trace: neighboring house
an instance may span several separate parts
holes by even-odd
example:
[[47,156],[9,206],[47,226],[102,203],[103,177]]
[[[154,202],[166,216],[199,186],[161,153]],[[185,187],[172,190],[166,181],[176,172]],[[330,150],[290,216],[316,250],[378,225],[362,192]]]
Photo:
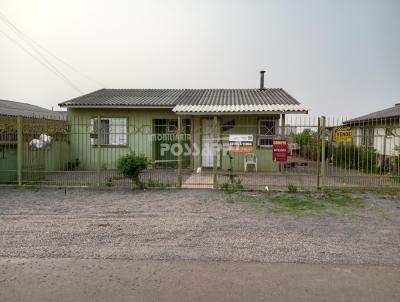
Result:
[[20,116],[30,118],[42,118],[54,120],[66,120],[67,115],[67,111],[54,111],[31,104],[12,101],[6,100],[0,100],[0,116],[10,116],[15,117]]
[[[64,164],[61,160],[51,155],[57,150],[61,148],[59,143],[54,143],[51,149],[34,153],[27,150],[30,150],[29,142],[33,139],[39,139],[41,134],[47,134],[40,130],[51,125],[56,125],[65,124],[67,117],[67,111],[56,112],[37,106],[29,104],[5,100],[0,100],[0,182],[15,182],[17,177],[17,116],[22,117],[23,133],[23,163],[22,168],[26,170],[29,169],[39,173],[44,170],[60,170]],[[64,153],[68,156],[68,151]]]
[[[96,169],[97,146],[101,146],[102,169],[114,169],[119,157],[131,151],[144,154],[154,162],[166,162],[171,159],[172,165],[176,165],[176,156],[171,155],[166,157],[163,142],[175,142],[179,115],[182,119],[184,135],[183,139],[190,147],[191,153],[184,156],[183,163],[185,168],[196,170],[200,167],[205,168],[213,167],[214,153],[210,152],[215,134],[213,126],[214,121],[213,117],[217,115],[217,132],[221,144],[227,145],[230,134],[246,134],[252,135],[254,151],[258,159],[258,171],[277,171],[278,165],[272,161],[272,137],[279,135],[280,115],[291,113],[307,113],[307,109],[282,89],[265,89],[261,80],[260,89],[104,89],[58,104],[62,107],[67,107],[69,120],[71,124],[71,147],[82,168],[89,169]],[[233,162],[233,170],[243,170],[244,153],[231,153],[234,160],[230,161],[225,149],[217,152],[217,165],[224,170],[228,169]],[[101,126],[100,143],[97,139],[97,120],[100,120]]]
[[398,148],[400,145],[400,103],[396,103],[395,106],[359,117],[346,121],[343,124],[351,127],[353,135],[353,143],[358,146],[371,147],[375,149],[380,155],[391,156],[399,155]]

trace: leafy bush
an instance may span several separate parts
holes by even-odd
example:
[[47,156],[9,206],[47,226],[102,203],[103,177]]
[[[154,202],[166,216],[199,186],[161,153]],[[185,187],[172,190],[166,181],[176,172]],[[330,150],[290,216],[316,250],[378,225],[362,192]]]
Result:
[[312,132],[312,130],[307,128],[308,129],[304,129],[301,133],[295,134],[293,136],[293,141],[301,146],[308,145],[312,144],[315,139],[315,133]]
[[[320,133],[312,131],[311,129],[307,128],[300,133],[292,135],[293,142],[298,144],[300,147],[300,154],[303,158],[315,161],[317,161],[318,157],[318,151],[320,151],[320,156],[322,156],[321,149],[322,144],[318,141],[318,137]],[[324,160],[331,157],[331,149],[329,141],[326,140],[325,145],[325,156]]]
[[308,129],[304,129],[301,133],[295,134],[293,136],[293,142],[298,144],[300,147],[300,155],[305,158],[308,159],[313,160],[317,160],[318,146],[318,142],[317,133],[312,131],[311,129],[307,128]]
[[114,184],[113,183],[113,179],[110,177],[108,177],[106,182],[106,186],[108,187],[112,187]]
[[375,149],[372,148],[360,147],[353,144],[339,144],[333,147],[332,152],[333,164],[337,166],[349,169],[353,169],[362,171],[368,173],[376,173],[378,170],[378,154]]
[[293,184],[289,184],[288,187],[288,192],[291,193],[296,193],[297,191],[297,186],[296,186]]
[[134,182],[139,188],[144,188],[144,184],[141,182],[140,177],[141,172],[142,172],[147,168],[148,162],[148,158],[143,155],[136,155],[135,153],[131,153],[122,157],[118,160],[118,165],[117,167],[119,172],[120,172],[125,176],[131,178]]

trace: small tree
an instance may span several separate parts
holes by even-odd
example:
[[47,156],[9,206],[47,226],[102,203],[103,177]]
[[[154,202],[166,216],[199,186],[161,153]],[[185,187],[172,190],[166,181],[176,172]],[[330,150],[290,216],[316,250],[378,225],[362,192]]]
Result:
[[145,170],[147,168],[148,162],[148,158],[143,155],[137,155],[134,153],[132,153],[119,158],[118,163],[118,171],[120,172],[125,176],[131,178],[134,182],[139,188],[143,188],[144,184],[141,182],[140,177],[141,172]]

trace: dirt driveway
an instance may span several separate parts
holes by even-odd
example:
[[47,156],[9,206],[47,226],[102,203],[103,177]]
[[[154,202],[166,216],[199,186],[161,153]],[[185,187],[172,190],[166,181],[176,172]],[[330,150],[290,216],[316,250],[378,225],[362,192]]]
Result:
[[396,196],[387,197],[383,194],[363,195],[365,206],[357,208],[343,207],[334,212],[311,212],[293,213],[285,211],[273,211],[267,195],[254,200],[254,193],[231,195],[211,190],[165,190],[161,191],[99,190],[76,189],[60,190],[1,189],[0,200],[0,257],[36,257],[49,258],[62,257],[166,260],[211,260],[275,262],[400,265],[400,202]]
[[297,194],[224,193],[211,190],[175,190],[151,191],[70,189],[64,190],[0,189],[0,301],[216,301],[398,301],[400,296],[400,203],[397,194]]

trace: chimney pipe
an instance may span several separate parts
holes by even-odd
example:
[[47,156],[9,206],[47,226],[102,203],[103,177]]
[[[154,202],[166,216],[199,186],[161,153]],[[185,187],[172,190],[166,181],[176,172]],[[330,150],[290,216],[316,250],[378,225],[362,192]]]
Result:
[[265,71],[263,70],[261,71],[260,72],[260,90],[265,90],[264,83],[264,75]]

